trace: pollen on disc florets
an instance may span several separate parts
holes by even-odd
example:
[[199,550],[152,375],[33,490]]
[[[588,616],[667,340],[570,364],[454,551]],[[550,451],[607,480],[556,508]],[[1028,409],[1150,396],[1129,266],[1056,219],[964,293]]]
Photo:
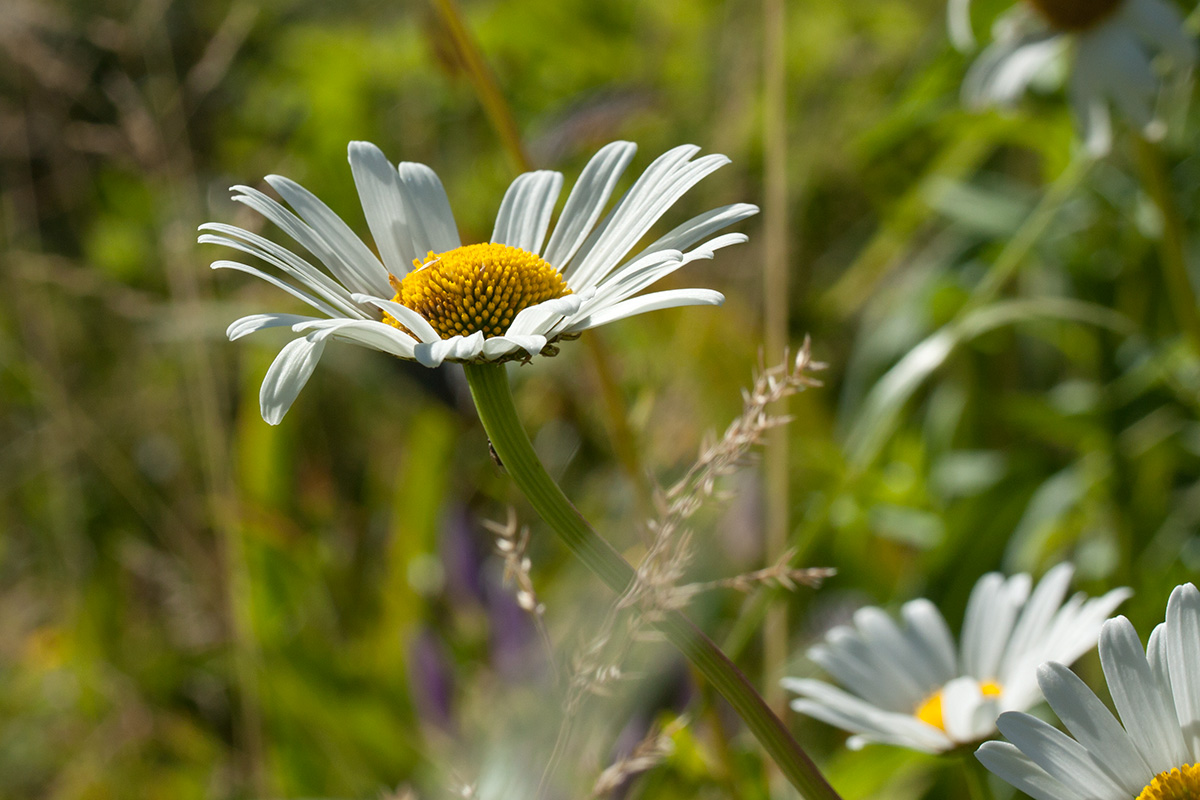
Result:
[[[572,293],[562,275],[552,266],[535,254],[519,248],[501,244],[484,243],[464,246],[440,254],[428,253],[424,260],[414,260],[414,269],[401,279],[390,278],[396,294],[393,300],[414,310],[425,318],[443,339],[482,331],[486,338],[503,335],[520,310]],[[396,320],[385,313],[384,322],[406,329]]]
[[1027,0],[1051,25],[1060,30],[1069,31],[1081,31],[1093,27],[1111,15],[1126,0]]
[[1200,800],[1200,764],[1191,764],[1160,773],[1142,791],[1135,800]]

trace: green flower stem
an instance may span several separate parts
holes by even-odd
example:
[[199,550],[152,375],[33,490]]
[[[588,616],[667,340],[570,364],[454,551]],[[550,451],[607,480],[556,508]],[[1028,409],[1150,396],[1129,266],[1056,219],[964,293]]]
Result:
[[[599,536],[573,505],[543,467],[517,415],[504,364],[474,364],[465,366],[466,375],[480,419],[495,451],[516,484],[542,518],[559,534],[566,546],[616,593],[623,594],[635,580],[635,570],[606,540]],[[656,626],[730,703],[794,787],[810,800],[841,800],[818,769],[738,668],[681,612],[671,612]]]

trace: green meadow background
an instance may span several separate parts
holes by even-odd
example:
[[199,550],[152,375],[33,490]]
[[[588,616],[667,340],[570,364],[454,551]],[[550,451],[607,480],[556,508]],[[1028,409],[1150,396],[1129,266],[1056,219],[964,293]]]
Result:
[[[283,293],[246,276],[207,268],[229,251],[195,244],[196,226],[211,219],[266,231],[226,190],[276,172],[300,181],[367,236],[345,155],[348,140],[375,141],[391,159],[427,162],[443,179],[465,241],[485,240],[516,165],[489,117],[440,10],[415,0],[212,0],[4,0],[0,23],[0,798],[380,798],[411,788],[420,796],[530,797],[570,714],[547,797],[587,798],[597,775],[657,721],[672,727],[673,753],[616,797],[765,799],[773,781],[757,746],[723,705],[659,642],[635,642],[610,696],[566,710],[555,678],[601,625],[612,598],[575,565],[493,462],[458,370],[424,368],[335,343],[281,426],[270,428],[258,415],[258,386],[287,333],[267,332],[231,345],[224,326],[244,313],[293,310]],[[765,691],[773,674],[815,675],[803,649],[859,605],[931,597],[957,630],[970,586],[987,570],[1038,572],[1069,558],[1087,592],[1129,584],[1138,592],[1122,609],[1147,636],[1173,587],[1200,570],[1200,351],[1162,277],[1163,209],[1142,187],[1165,179],[1193,269],[1199,260],[1200,141],[1188,83],[1162,102],[1172,133],[1155,154],[1122,129],[1109,159],[1083,161],[1062,98],[1048,88],[1008,115],[963,111],[958,88],[971,59],[948,45],[941,0],[794,1],[785,6],[785,104],[764,98],[764,5],[710,0],[462,0],[459,11],[489,66],[530,161],[574,178],[595,149],[617,138],[640,144],[630,175],[684,141],[733,158],[664,217],[663,230],[718,204],[765,201],[764,120],[786,113],[788,338],[794,349],[810,334],[824,385],[792,398],[787,432],[789,540],[800,564],[838,569],[820,590],[704,593],[690,612]],[[784,357],[764,349],[764,240],[761,215],[740,225],[751,241],[673,275],[667,286],[714,286],[728,297],[723,308],[672,309],[612,324],[512,372],[519,407],[548,468],[605,536],[637,559],[653,481],[666,486],[689,466],[706,436],[734,419],[756,368]],[[788,722],[847,799],[963,797],[960,764],[879,746],[848,754],[840,731],[791,715]],[[748,464],[694,520],[693,580],[713,580],[764,566],[762,464]],[[554,657],[514,598],[483,521],[504,519],[508,504],[531,529],[530,558]],[[760,632],[764,604],[787,609],[788,662],[764,663]],[[1008,4],[983,0],[973,10],[980,35]],[[1094,653],[1077,666],[1096,685]]]

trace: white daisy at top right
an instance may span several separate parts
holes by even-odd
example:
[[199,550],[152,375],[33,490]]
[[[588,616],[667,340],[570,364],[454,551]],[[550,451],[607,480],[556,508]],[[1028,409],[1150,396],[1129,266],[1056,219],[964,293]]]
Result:
[[[1053,72],[1054,67],[1066,68],[1066,91],[1086,148],[1095,156],[1105,155],[1112,146],[1112,107],[1150,139],[1161,138],[1166,128],[1154,109],[1165,75],[1183,73],[1191,68],[1197,59],[1196,44],[1172,0],[1022,0],[995,23],[992,41],[968,71],[963,87],[964,103],[970,107],[1011,106],[1034,81]],[[969,15],[970,0],[949,0],[948,17],[951,40],[962,50],[974,45]]]
[[1100,633],[1099,652],[1105,676],[1120,722],[1084,683],[1062,664],[1048,662],[1039,669],[1038,680],[1044,696],[1073,737],[1027,714],[1013,712],[1000,715],[997,726],[1010,742],[987,742],[976,751],[977,758],[994,773],[1037,800],[1197,800],[1200,796],[1200,657],[1200,592],[1190,583],[1176,587],[1168,602],[1165,622],[1154,629],[1145,652],[1131,623],[1121,615],[1108,621]]

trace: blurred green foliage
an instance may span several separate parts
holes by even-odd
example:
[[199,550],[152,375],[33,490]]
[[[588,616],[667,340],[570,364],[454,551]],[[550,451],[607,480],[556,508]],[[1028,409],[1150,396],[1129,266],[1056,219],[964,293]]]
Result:
[[[345,157],[347,140],[374,140],[392,159],[428,162],[444,180],[465,240],[485,239],[512,169],[436,15],[421,3],[7,0],[0,32],[0,702],[0,796],[13,798],[368,797],[408,784],[433,797],[476,782],[480,796],[535,789],[562,722],[547,658],[532,623],[515,605],[480,519],[501,519],[515,492],[494,464],[454,369],[430,371],[336,344],[284,423],[272,429],[258,417],[257,389],[283,334],[228,345],[223,326],[243,313],[284,308],[279,292],[239,275],[210,275],[207,262],[226,256],[192,244],[196,226],[208,219],[261,228],[225,191],[274,172],[299,180],[366,233]],[[1016,116],[966,114],[957,93],[968,59],[948,47],[941,0],[791,4],[787,32],[792,341],[812,333],[827,383],[791,404],[792,541],[803,561],[840,570],[822,591],[770,596],[791,609],[794,675],[812,673],[802,648],[857,605],[930,596],[955,624],[975,579],[989,569],[1041,571],[1064,558],[1077,562],[1081,588],[1136,587],[1124,610],[1144,633],[1161,618],[1168,590],[1200,569],[1200,359],[1179,332],[1158,268],[1161,216],[1143,192],[1128,136],[1108,160],[1081,167],[1061,97],[1035,96]],[[620,137],[640,142],[636,168],[683,140],[734,159],[670,212],[667,227],[713,205],[762,199],[761,10],[751,2],[465,2],[465,15],[491,64],[535,163],[574,175],[597,146]],[[755,365],[783,358],[761,350],[761,245],[750,221],[751,243],[691,267],[681,281],[726,292],[725,308],[663,311],[594,332],[610,357],[645,470],[666,484],[692,461],[705,433],[735,417]],[[596,774],[652,720],[688,714],[672,756],[629,790],[642,797],[767,797],[767,771],[752,740],[660,645],[639,645],[613,698],[578,712],[561,795],[585,798]],[[640,553],[639,495],[615,455],[593,359],[569,342],[560,357],[517,370],[518,398],[538,449],[580,507],[619,547]],[[836,730],[801,718],[792,722],[847,798],[959,797],[959,776],[936,760],[882,747],[846,753]],[[728,483],[733,496],[698,517],[695,578],[711,579],[762,566],[760,480],[752,467]],[[531,518],[534,573],[555,647],[568,654],[597,627],[608,600]],[[1169,174],[1196,262],[1200,173],[1189,95],[1170,97]],[[734,646],[749,675],[763,674],[755,633],[762,598],[722,592],[696,601],[695,617]],[[1006,5],[975,3],[980,26]]]

